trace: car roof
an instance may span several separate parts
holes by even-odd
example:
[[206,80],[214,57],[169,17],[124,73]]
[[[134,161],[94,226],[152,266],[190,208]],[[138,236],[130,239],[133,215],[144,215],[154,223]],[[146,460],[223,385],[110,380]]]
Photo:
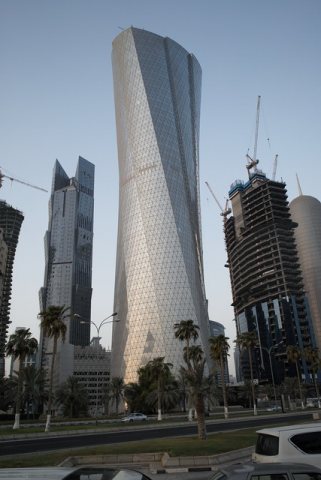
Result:
[[311,423],[309,424],[290,425],[286,426],[274,427],[261,429],[256,431],[256,433],[261,434],[267,434],[277,436],[282,432],[298,432],[302,430],[316,431],[320,430],[321,432],[321,423]]
[[68,475],[79,469],[79,465],[77,468],[65,467],[51,467],[17,468],[0,468],[0,479],[10,480],[27,479],[57,480],[62,480]]

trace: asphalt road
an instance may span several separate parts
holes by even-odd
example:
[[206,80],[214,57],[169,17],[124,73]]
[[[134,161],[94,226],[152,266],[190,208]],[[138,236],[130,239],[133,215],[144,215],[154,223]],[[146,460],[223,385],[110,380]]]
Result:
[[[62,436],[54,436],[13,440],[4,440],[0,442],[0,456],[49,451],[82,447],[87,447],[96,445],[120,443],[150,439],[193,435],[197,435],[197,424],[187,424],[188,425],[162,426],[161,428],[155,425],[148,428],[144,428],[136,425],[126,430],[108,432],[81,434],[76,434],[72,435],[67,432]],[[250,417],[237,420],[229,420],[213,421],[207,420],[207,433],[221,432],[250,427],[263,427],[276,423],[277,418],[281,418],[282,422],[287,421],[294,423],[299,420],[301,421],[311,419],[311,413],[283,414],[264,417]]]

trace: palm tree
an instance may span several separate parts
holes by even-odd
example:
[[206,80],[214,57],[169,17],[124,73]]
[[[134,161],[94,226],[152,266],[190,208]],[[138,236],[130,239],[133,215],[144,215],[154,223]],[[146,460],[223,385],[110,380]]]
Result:
[[123,378],[119,377],[113,377],[111,380],[110,386],[110,390],[111,398],[115,403],[116,411],[116,415],[118,415],[119,405],[120,401],[124,398],[124,390],[125,386]]
[[214,361],[219,362],[221,373],[221,378],[223,398],[224,410],[224,417],[228,419],[228,407],[226,387],[225,378],[225,370],[226,362],[228,354],[228,351],[230,347],[228,341],[230,339],[222,334],[217,336],[209,338],[210,350],[210,356]]
[[49,389],[47,409],[47,415],[45,431],[46,432],[50,431],[51,414],[53,397],[53,384],[54,368],[57,350],[57,343],[60,338],[64,343],[67,329],[64,319],[67,317],[66,313],[70,307],[60,306],[49,306],[46,310],[39,313],[38,315],[41,319],[40,327],[43,331],[44,336],[53,339],[53,347],[49,381]]
[[48,393],[45,388],[45,373],[43,369],[38,369],[33,365],[29,365],[22,370],[22,375],[24,387],[23,399],[25,404],[27,405],[27,411],[29,416],[29,406],[32,405],[32,412],[33,418],[35,413],[39,411],[39,406],[48,399]]
[[167,381],[170,375],[170,369],[174,366],[170,363],[165,363],[165,357],[158,357],[148,362],[146,366],[147,376],[151,382],[155,382],[157,385],[157,401],[158,421],[162,421],[162,412],[161,408],[162,404],[161,399],[162,401],[162,394],[165,390],[166,381]]
[[307,361],[310,365],[310,367],[312,371],[312,375],[316,394],[318,401],[318,408],[321,408],[320,398],[319,391],[317,383],[317,372],[320,367],[320,360],[318,348],[306,347],[304,350],[304,355]]
[[14,405],[17,397],[17,383],[15,378],[9,377],[2,377],[4,378],[0,378],[0,410],[5,411],[6,411]]
[[301,357],[301,351],[298,346],[292,345],[288,345],[286,349],[287,358],[290,363],[294,363],[296,367],[297,378],[298,382],[299,391],[301,404],[301,408],[304,409],[303,394],[302,396],[301,378],[299,368],[299,361]]
[[183,320],[179,323],[174,324],[175,336],[176,339],[177,337],[180,341],[184,341],[186,344],[186,351],[187,359],[189,359],[189,354],[190,344],[191,340],[196,340],[199,336],[199,326],[194,324],[193,320],[189,319],[190,320]]
[[87,393],[84,387],[79,383],[78,379],[74,376],[69,376],[65,382],[59,386],[56,394],[56,398],[59,403],[63,405],[63,409],[64,415],[73,418],[78,417],[82,414],[86,414],[88,406],[88,400]]
[[15,421],[12,429],[19,429],[20,425],[20,414],[22,394],[22,374],[23,364],[27,356],[34,354],[37,350],[38,346],[38,342],[35,338],[31,337],[30,329],[23,329],[16,330],[16,333],[10,335],[8,342],[6,346],[6,356],[11,355],[15,359],[19,359],[18,379],[17,392],[16,402],[15,409]]
[[252,331],[250,332],[246,332],[238,335],[235,342],[239,347],[241,351],[246,350],[248,354],[250,370],[251,386],[253,406],[253,415],[257,415],[256,401],[255,396],[255,392],[253,378],[252,352],[255,347],[257,346],[258,342],[256,332]]
[[199,349],[195,350],[197,354],[190,356],[189,361],[187,362],[187,368],[181,366],[181,370],[183,374],[196,410],[198,433],[198,439],[205,440],[207,436],[205,418],[205,397],[209,394],[210,388],[210,379],[204,376],[205,363],[204,354],[200,359]]
[[[187,320],[183,320],[178,323],[174,324],[175,337],[181,341],[185,342],[184,355],[184,359],[189,367],[190,352],[189,354],[191,340],[196,340],[199,336],[199,326],[194,324],[193,320],[189,319]],[[191,422],[192,418],[192,410],[189,397],[188,398],[188,405],[189,403],[188,411],[189,409],[188,417]]]

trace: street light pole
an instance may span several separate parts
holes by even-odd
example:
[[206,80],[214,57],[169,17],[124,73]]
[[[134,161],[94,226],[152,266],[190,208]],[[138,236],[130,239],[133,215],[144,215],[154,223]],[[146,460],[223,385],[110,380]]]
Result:
[[[96,390],[95,413],[95,422],[97,426],[98,420],[98,409],[99,387],[99,361],[98,363],[99,350],[100,342],[99,344],[100,337],[100,335],[99,337],[101,327],[108,323],[118,322],[120,320],[108,320],[112,317],[114,317],[118,314],[115,312],[110,315],[101,321],[99,325],[98,325],[93,321],[84,319],[79,323],[89,323],[93,324],[96,329],[97,333],[96,352],[97,371],[96,374]],[[83,318],[82,316],[78,314],[74,314],[74,318],[75,317],[82,319]]]

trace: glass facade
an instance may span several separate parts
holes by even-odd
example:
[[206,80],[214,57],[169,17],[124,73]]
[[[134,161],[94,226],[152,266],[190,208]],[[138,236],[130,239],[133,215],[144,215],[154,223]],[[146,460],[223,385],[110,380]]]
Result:
[[119,217],[114,307],[120,321],[113,324],[112,375],[123,377],[126,382],[136,380],[138,368],[153,358],[161,356],[173,364],[177,372],[182,362],[182,346],[174,335],[174,324],[191,318],[200,328],[200,344],[206,349],[209,332],[203,273],[199,194],[199,129],[200,113],[201,69],[195,57],[175,42],[152,33],[134,28],[129,28],[121,33],[113,42],[113,68],[119,166]]
[[11,294],[12,284],[13,268],[16,249],[18,242],[21,226],[24,218],[23,213],[9,205],[4,201],[0,201],[0,379],[5,375],[5,346],[7,339],[7,332],[10,321]]
[[[66,342],[58,344],[56,383],[61,383],[67,376],[72,374],[73,366],[73,345],[89,346],[90,340],[92,261],[94,194],[94,165],[83,158],[79,157],[75,177],[69,178],[57,160],[54,168],[51,197],[49,203],[49,223],[48,230],[45,235],[45,259],[46,263],[44,285],[40,291],[40,311],[46,310],[50,305],[70,307],[66,321],[67,327]],[[52,348],[52,341],[42,336],[41,332],[40,346],[41,364],[45,369],[49,368]],[[72,316],[76,313],[77,317]]]

